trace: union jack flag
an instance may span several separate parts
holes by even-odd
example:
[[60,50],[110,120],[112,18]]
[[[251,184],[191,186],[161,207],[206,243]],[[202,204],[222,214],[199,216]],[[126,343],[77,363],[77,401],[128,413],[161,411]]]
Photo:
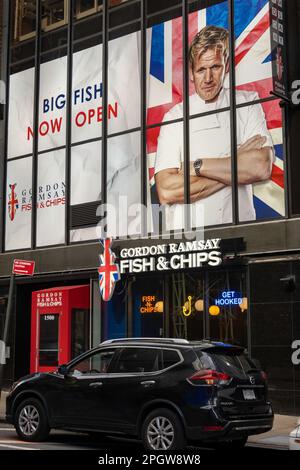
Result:
[[107,238],[102,243],[101,239],[100,242],[103,248],[103,253],[99,257],[100,263],[100,267],[98,268],[99,278],[99,286],[101,295],[104,301],[109,301],[112,297],[114,290],[116,282],[120,280],[120,276],[119,267],[115,262],[115,255],[111,249],[112,239]]
[[[272,57],[270,41],[270,23],[269,0],[235,0],[235,25],[236,47],[235,56],[237,89],[257,92],[260,98],[269,97],[272,89]],[[148,93],[148,125],[160,123],[167,112],[183,99],[182,64],[182,18],[176,19],[154,26],[148,32],[150,39],[151,48],[149,52]],[[254,203],[258,219],[278,218],[285,215],[284,190],[284,170],[282,124],[282,115],[278,100],[262,103],[267,120],[267,124],[273,140],[276,155],[271,180],[265,183],[254,185]],[[207,25],[214,25],[228,28],[228,2],[226,1],[205,9],[189,14],[189,40],[191,41],[197,32]],[[157,144],[160,128],[155,128],[148,131],[147,140],[147,148],[149,164],[149,176],[152,188],[154,184],[154,167]],[[190,94],[195,93],[191,85]]]

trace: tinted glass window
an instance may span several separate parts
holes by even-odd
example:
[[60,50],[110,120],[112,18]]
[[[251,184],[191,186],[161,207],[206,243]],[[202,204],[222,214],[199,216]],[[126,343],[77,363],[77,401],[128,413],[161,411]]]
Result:
[[136,373],[153,372],[158,371],[161,367],[161,352],[159,349],[145,348],[125,348],[121,353],[117,364],[114,372],[119,373]]
[[163,367],[164,369],[172,366],[176,364],[180,361],[180,358],[177,352],[176,351],[168,350],[164,350],[163,353]]
[[235,372],[233,371],[241,372],[241,371],[246,373],[251,370],[257,370],[257,366],[243,353],[233,351],[224,353],[224,351],[219,351],[215,350],[212,352],[207,353],[202,353],[200,357],[200,361],[204,364],[208,365],[213,363],[218,371],[226,373]]
[[40,315],[40,328],[39,351],[39,366],[58,366],[58,343],[59,321],[59,314],[46,314],[44,315]]
[[74,376],[102,374],[107,373],[111,362],[115,352],[114,349],[110,351],[106,351],[98,352],[92,355],[77,363],[69,370],[69,374]]

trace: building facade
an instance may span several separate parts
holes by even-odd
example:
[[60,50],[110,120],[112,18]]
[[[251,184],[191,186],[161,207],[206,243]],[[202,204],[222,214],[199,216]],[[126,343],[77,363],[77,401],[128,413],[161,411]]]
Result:
[[[260,360],[269,377],[270,395],[277,413],[300,414],[300,370],[293,347],[300,338],[300,198],[298,186],[298,119],[297,85],[291,83],[297,79],[297,58],[292,55],[299,45],[300,8],[297,1],[281,2],[262,0],[220,0],[28,1],[0,2],[3,9],[1,74],[6,97],[1,124],[1,189],[0,334],[4,329],[13,259],[35,260],[35,276],[15,278],[5,374],[6,384],[34,369],[50,368],[105,339],[119,337],[178,337],[193,340],[209,338],[243,345],[253,357]],[[112,248],[123,273],[109,302],[102,302],[99,290],[99,255],[103,252],[99,238],[112,237]],[[75,302],[64,323],[65,305],[59,290],[71,292],[77,286],[89,286],[89,306]],[[199,190],[192,169],[194,160],[201,159],[203,184]],[[271,155],[270,172],[258,171],[266,155]],[[193,42],[203,51],[194,59],[190,47]],[[220,253],[220,262],[208,263],[212,252]],[[219,86],[217,97],[204,99]],[[214,58],[203,55],[214,52]]]

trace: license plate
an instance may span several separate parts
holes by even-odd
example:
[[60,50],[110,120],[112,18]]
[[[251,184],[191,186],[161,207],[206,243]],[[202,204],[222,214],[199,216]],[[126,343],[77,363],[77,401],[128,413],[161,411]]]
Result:
[[254,390],[243,390],[243,395],[245,400],[255,400],[256,398],[256,396]]

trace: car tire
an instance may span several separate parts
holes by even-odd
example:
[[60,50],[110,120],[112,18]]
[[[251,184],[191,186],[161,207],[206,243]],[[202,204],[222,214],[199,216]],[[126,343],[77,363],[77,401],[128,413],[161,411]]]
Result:
[[185,448],[186,444],[186,440],[183,427],[179,417],[176,413],[168,409],[161,408],[151,412],[146,418],[142,427],[142,439],[144,447],[147,450],[155,451],[174,450],[181,450]]
[[47,416],[44,408],[40,401],[34,398],[30,398],[23,401],[17,408],[15,415],[14,425],[17,433],[20,438],[25,441],[32,442],[42,441],[46,439],[49,434],[50,429]]

